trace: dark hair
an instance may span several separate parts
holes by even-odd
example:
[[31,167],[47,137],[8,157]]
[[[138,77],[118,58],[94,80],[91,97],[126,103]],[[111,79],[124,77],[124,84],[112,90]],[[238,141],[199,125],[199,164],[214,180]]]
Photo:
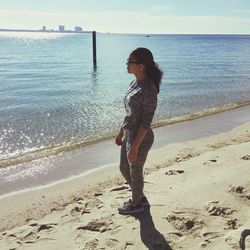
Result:
[[137,63],[144,64],[142,65],[146,66],[146,73],[150,79],[154,82],[157,88],[158,94],[161,81],[163,74],[163,72],[159,67],[154,61],[153,55],[149,49],[145,48],[138,48],[133,51],[132,51],[131,55],[139,62]]

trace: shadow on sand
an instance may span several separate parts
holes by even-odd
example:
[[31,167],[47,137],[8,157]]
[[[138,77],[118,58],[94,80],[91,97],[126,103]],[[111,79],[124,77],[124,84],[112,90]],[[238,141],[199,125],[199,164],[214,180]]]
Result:
[[173,250],[166,240],[164,236],[156,229],[150,212],[150,206],[146,207],[143,213],[132,215],[134,217],[140,221],[140,233],[141,239],[145,246],[150,250]]
[[245,246],[245,239],[249,234],[250,236],[250,229],[245,229],[241,234],[240,240],[239,245],[240,243],[240,248],[241,250],[245,250],[246,249]]

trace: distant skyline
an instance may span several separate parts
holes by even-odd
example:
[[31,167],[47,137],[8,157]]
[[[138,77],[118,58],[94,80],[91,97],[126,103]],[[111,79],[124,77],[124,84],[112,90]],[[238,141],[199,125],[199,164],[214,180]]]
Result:
[[139,0],[135,1],[128,0],[124,1],[120,0],[45,0],[37,2],[32,0],[0,0],[0,28],[21,29],[41,29],[44,25],[50,29],[58,29],[58,24],[65,25],[65,29],[74,29],[75,26],[79,26],[88,31],[95,30],[99,32],[126,33],[138,33],[151,34],[155,33],[170,34],[250,34],[250,0]]
[[82,27],[78,26],[75,26],[73,30],[65,28],[65,26],[63,25],[59,25],[57,29],[51,29],[45,25],[42,28],[38,29],[14,29],[4,28],[0,28],[0,32],[43,32],[66,33],[82,33],[86,31],[83,31]]

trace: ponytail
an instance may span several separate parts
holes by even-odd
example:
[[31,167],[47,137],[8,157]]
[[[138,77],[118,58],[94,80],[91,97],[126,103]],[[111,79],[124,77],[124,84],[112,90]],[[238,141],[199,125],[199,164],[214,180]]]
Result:
[[156,86],[158,94],[160,90],[160,85],[163,74],[163,71],[159,68],[158,64],[154,63],[151,67],[146,65],[146,72],[148,76],[154,83]]

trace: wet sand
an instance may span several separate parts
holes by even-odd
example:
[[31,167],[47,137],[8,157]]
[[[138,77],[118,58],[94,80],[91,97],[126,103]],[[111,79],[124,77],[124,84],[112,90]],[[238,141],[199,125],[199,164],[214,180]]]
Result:
[[[31,162],[32,163],[22,164],[4,169],[0,169],[0,196],[13,192],[46,185],[62,181],[68,178],[88,173],[90,171],[106,165],[117,164],[119,160],[119,147],[116,147],[113,140],[107,140],[102,142],[84,147],[84,148],[56,156]],[[209,136],[228,131],[241,124],[250,120],[250,106],[245,106],[243,107],[224,112],[193,120],[182,122],[161,127],[154,129],[155,137],[155,141],[152,149],[155,150],[173,143],[183,142],[204,137]]]

